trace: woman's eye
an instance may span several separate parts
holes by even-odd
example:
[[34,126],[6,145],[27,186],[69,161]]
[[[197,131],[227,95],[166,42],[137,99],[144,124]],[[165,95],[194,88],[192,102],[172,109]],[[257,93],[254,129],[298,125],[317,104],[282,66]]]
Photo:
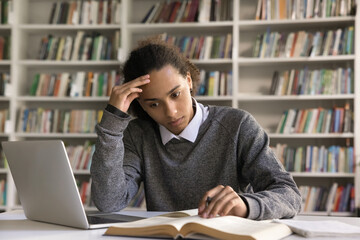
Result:
[[151,103],[150,106],[152,108],[154,108],[158,106],[160,104],[156,103]]
[[178,97],[180,95],[180,91],[174,93],[173,92],[172,97]]

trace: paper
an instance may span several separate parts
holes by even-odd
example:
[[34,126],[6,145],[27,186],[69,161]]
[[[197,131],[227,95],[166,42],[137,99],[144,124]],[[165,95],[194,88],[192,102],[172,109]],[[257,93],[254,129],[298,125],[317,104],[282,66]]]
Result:
[[306,237],[332,236],[360,236],[360,227],[334,220],[319,221],[315,221],[293,220],[277,219],[273,221],[285,224],[290,227],[293,232],[299,235]]

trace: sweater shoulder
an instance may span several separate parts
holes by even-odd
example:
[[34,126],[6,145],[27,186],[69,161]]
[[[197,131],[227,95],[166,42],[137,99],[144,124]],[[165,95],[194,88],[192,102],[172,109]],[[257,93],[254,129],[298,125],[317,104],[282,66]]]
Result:
[[250,113],[244,110],[225,106],[213,106],[211,107],[210,108],[210,114],[212,111],[213,115],[213,119],[222,123],[226,125],[230,123],[232,124],[237,123],[241,123],[246,120],[250,117],[251,118],[252,117]]

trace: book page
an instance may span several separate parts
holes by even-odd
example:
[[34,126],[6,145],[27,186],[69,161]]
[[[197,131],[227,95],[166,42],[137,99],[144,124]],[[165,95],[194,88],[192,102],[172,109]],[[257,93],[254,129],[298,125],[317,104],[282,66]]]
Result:
[[314,221],[292,220],[288,220],[282,219],[284,220],[274,220],[274,221],[286,224],[291,228],[293,232],[302,236],[307,237],[331,236],[335,237],[336,236],[360,236],[360,227],[354,226],[349,224],[334,220],[322,221]]
[[182,233],[181,236],[186,237],[190,235],[193,237],[195,233],[199,233],[205,235],[217,238],[226,239],[253,239],[276,240],[292,234],[292,231],[285,224],[273,223],[269,221],[258,221],[232,216],[217,217],[209,219],[202,218],[198,215],[181,218],[177,218],[158,216],[133,222],[129,222],[116,224],[107,230],[106,234],[113,235],[126,235],[131,233],[132,236],[146,236],[143,234],[151,235],[163,235],[167,232],[172,236],[176,236],[174,229]]
[[196,208],[197,209],[192,209],[179,211],[166,213],[161,215],[160,216],[176,218],[182,217],[193,216],[198,215],[198,209]]

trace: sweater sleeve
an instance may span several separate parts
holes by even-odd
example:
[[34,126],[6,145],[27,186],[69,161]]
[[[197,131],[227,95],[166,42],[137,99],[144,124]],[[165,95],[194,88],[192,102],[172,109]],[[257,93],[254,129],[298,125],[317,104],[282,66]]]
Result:
[[283,167],[272,150],[269,146],[269,139],[266,133],[251,115],[248,115],[241,124],[238,144],[239,152],[239,160],[241,181],[249,182],[251,186],[252,190],[241,195],[248,205],[249,211],[248,218],[262,220],[262,219],[283,218],[289,218],[293,217],[300,211],[301,205],[301,197],[298,189],[292,177]]
[[[91,196],[95,205],[100,211],[109,212],[118,211],[126,207],[138,190],[141,181],[140,168],[140,159],[136,154],[130,151],[125,151],[123,140],[125,131],[130,121],[130,116],[126,114],[122,116],[117,115],[105,110],[101,122],[96,126],[96,130],[98,137],[95,146],[95,151],[92,158],[91,171],[92,184],[91,187]],[[123,160],[125,159],[129,160],[132,164],[128,164]]]

